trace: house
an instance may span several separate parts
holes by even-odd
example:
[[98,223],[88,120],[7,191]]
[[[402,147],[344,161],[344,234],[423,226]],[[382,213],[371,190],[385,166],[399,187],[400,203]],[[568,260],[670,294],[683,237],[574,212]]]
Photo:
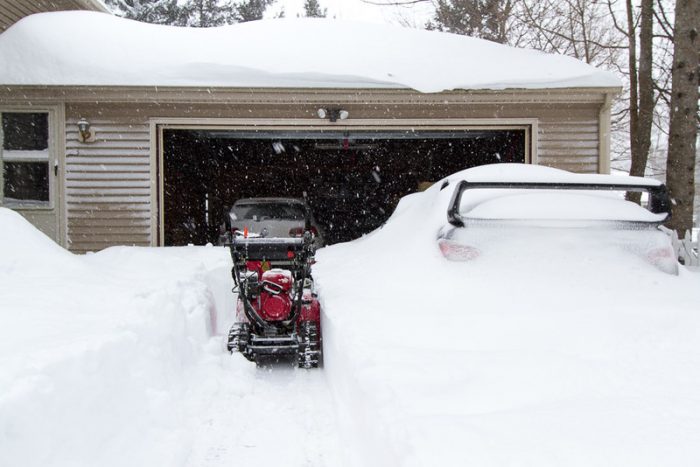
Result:
[[117,245],[166,245],[199,244],[216,239],[222,218],[237,198],[266,196],[306,197],[331,242],[352,239],[377,227],[389,217],[398,199],[462,168],[494,162],[525,162],[587,173],[609,172],[610,103],[621,87],[615,76],[567,57],[508,47],[469,37],[386,26],[313,19],[263,21],[209,29],[179,28],[143,24],[96,12],[64,12],[29,16],[0,35],[0,109],[3,124],[1,204],[17,210],[60,244],[79,253]]

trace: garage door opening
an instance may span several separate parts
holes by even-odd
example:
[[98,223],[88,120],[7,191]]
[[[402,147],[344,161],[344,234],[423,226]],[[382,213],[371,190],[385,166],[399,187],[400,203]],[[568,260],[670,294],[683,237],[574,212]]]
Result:
[[257,197],[306,197],[317,220],[324,230],[327,244],[352,240],[375,229],[387,220],[400,198],[459,170],[490,163],[526,161],[526,129],[442,131],[326,131],[278,131],[191,129],[164,129],[162,133],[163,245],[177,245],[215,243],[225,215],[237,199]]

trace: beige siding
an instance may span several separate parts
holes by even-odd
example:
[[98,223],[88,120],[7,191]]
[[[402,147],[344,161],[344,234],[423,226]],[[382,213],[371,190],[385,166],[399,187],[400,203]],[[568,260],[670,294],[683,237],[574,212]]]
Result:
[[85,10],[106,11],[105,7],[95,0],[0,0],[0,33],[24,17],[35,13],[70,10]]
[[597,173],[599,164],[599,140],[598,121],[593,119],[573,119],[565,121],[544,118],[539,121],[538,144],[538,164],[583,173]]
[[92,128],[96,135],[96,142],[84,145],[78,140],[77,123],[78,116],[68,116],[66,120],[66,171],[65,187],[67,222],[67,247],[76,252],[98,250],[114,244],[147,246],[151,244],[151,176],[149,149],[149,128],[146,123],[125,119],[91,119]]

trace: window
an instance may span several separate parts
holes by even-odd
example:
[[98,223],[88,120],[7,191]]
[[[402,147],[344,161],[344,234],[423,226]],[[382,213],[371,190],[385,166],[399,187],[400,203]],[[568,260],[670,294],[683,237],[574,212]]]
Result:
[[41,206],[49,204],[50,198],[48,113],[43,112],[39,113],[15,112],[6,112],[1,114],[2,131],[0,135],[2,142],[2,198],[5,204],[37,205]]
[[270,219],[293,220],[305,220],[304,206],[299,203],[292,203],[279,202],[275,203],[261,203],[237,204],[232,208],[238,219],[245,219],[250,220],[266,218]]

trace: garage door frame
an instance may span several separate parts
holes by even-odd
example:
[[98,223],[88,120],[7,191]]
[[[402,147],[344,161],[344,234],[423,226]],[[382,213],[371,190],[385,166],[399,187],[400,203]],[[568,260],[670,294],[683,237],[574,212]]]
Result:
[[151,243],[155,246],[164,246],[164,212],[162,208],[164,199],[163,162],[164,151],[163,142],[163,130],[249,130],[253,128],[258,131],[283,131],[287,130],[304,131],[332,130],[336,131],[383,130],[404,131],[408,130],[425,131],[429,130],[448,131],[489,130],[525,130],[525,163],[537,164],[537,148],[538,118],[450,119],[354,119],[337,122],[315,119],[237,119],[215,118],[153,118],[149,120],[150,129],[151,187],[151,204],[154,209],[151,216],[151,228],[153,233]]

